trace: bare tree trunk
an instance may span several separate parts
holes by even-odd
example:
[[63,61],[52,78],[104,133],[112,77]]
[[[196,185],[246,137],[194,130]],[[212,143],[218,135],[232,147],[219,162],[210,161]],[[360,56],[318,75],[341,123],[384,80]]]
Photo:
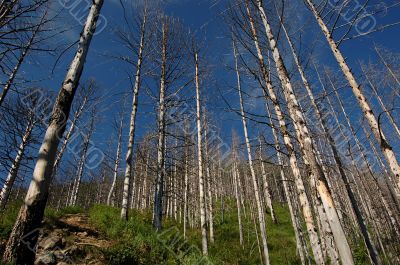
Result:
[[378,48],[375,47],[375,50],[381,60],[382,61],[389,72],[390,74],[399,86],[400,86],[400,81],[399,79],[394,72],[390,66],[383,57],[379,51]]
[[62,144],[60,149],[57,153],[53,168],[53,177],[56,175],[57,171],[64,153],[71,138],[72,137],[76,127],[77,123],[83,112],[84,111],[89,98],[90,91],[93,87],[94,83],[90,83],[89,85],[88,92],[83,98],[81,103],[76,111],[75,110],[74,116],[69,127]]
[[294,94],[287,71],[277,46],[276,41],[271,29],[264,9],[260,0],[257,0],[257,5],[261,19],[262,19],[272,52],[276,66],[277,71],[282,84],[282,88],[286,99],[291,117],[294,121],[299,130],[301,137],[299,141],[303,146],[303,151],[306,156],[307,161],[309,161],[311,167],[312,173],[316,179],[316,186],[319,193],[328,218],[329,222],[342,262],[350,265],[354,264],[353,256],[344,231],[340,222],[333,199],[321,167],[318,163],[314,154],[314,150],[310,136],[302,113],[300,109],[295,95]]
[[369,162],[361,146],[361,144],[354,128],[350,121],[350,119],[344,107],[344,106],[343,102],[334,85],[328,75],[328,79],[333,88],[334,92],[339,103],[341,109],[345,117],[346,122],[349,127],[355,141],[356,145],[357,148],[360,153],[361,157],[365,164],[367,168],[369,173],[372,177],[372,178],[378,189],[376,190],[381,194],[380,199],[381,199],[388,214],[393,227],[393,228],[398,236],[400,236],[400,234],[399,225],[391,208],[386,198],[382,193],[381,189],[380,189],[376,179],[374,176],[373,171]]
[[[269,105],[266,99],[266,109],[269,120],[271,124],[271,128],[275,143],[275,148],[277,156],[280,172],[281,179],[285,194],[286,199],[288,204],[289,211],[291,216],[292,224],[295,233],[297,250],[298,250],[302,264],[305,264],[305,253],[307,253],[307,248],[303,241],[301,237],[301,228],[299,224],[299,218],[297,214],[296,208],[294,206],[293,202],[296,201],[297,197],[292,198],[289,188],[288,184],[288,180],[284,172],[283,162],[284,163],[281,152],[280,147],[278,135],[276,131],[275,125],[273,121]],[[304,191],[304,186],[303,189]]]
[[258,232],[256,219],[254,215],[253,208],[253,203],[254,202],[250,201],[250,217],[253,222],[254,230],[256,237],[257,244],[259,256],[260,256],[260,263],[263,264],[263,253],[261,249],[261,245],[259,237],[259,232]]
[[247,125],[244,108],[243,100],[242,96],[240,75],[238,66],[237,57],[236,47],[234,43],[234,46],[235,67],[237,78],[237,87],[239,95],[241,116],[244,132],[246,145],[247,149],[248,161],[252,178],[254,194],[258,213],[258,219],[260,230],[264,259],[265,264],[270,264],[268,247],[267,244],[267,236],[266,232],[264,211],[263,207],[261,203],[255,171],[253,165],[251,149],[250,142],[248,136]]
[[272,220],[275,224],[279,222],[278,221],[275,216],[275,212],[272,204],[272,200],[268,183],[267,176],[263,160],[262,153],[262,147],[261,140],[259,137],[260,148],[260,152],[259,157],[260,161],[261,169],[263,184],[264,197],[267,205],[270,210],[270,213]]
[[310,8],[322,31],[325,36],[330,47],[337,61],[353,92],[374,135],[376,139],[380,144],[381,149],[390,167],[390,169],[395,177],[397,182],[397,185],[400,189],[400,167],[393,149],[389,144],[380,128],[378,121],[373,113],[373,111],[368,102],[354,76],[346,62],[346,61],[338,47],[329,30],[320,16],[315,6],[311,0],[306,0],[306,2]]
[[383,102],[381,97],[379,94],[377,89],[373,83],[369,76],[364,69],[365,68],[361,66],[362,71],[366,80],[367,80],[377,99],[382,109],[385,113],[396,132],[398,137],[400,138],[400,132],[399,128],[396,123],[393,116],[389,110],[388,110]]
[[138,54],[138,58],[136,68],[135,84],[133,89],[132,108],[130,120],[130,125],[128,142],[128,146],[125,160],[126,164],[125,172],[124,177],[124,181],[122,201],[121,215],[121,219],[128,220],[128,206],[130,190],[130,185],[131,179],[133,175],[132,171],[133,157],[133,153],[135,134],[136,122],[136,118],[138,106],[138,102],[139,90],[141,86],[141,71],[143,60],[143,55],[145,43],[146,22],[147,16],[147,11],[146,8],[143,15],[143,19],[141,27],[141,36]]
[[168,32],[168,28],[167,21],[164,21],[162,28],[162,55],[161,78],[160,85],[159,102],[158,125],[158,133],[157,156],[157,174],[155,186],[154,211],[154,216],[153,225],[157,230],[161,230],[162,226],[162,222],[163,206],[162,201],[164,194],[164,187],[165,165],[165,114],[166,110],[165,101],[166,76],[167,44],[168,40],[167,38]]
[[[71,64],[53,108],[51,119],[39,152],[39,158],[37,162],[33,173],[33,177],[26,196],[24,205],[22,206],[10,236],[2,259],[4,263],[14,262],[17,264],[32,264],[34,259],[34,254],[31,250],[36,244],[38,236],[38,229],[42,220],[48,196],[48,190],[51,180],[53,166],[59,142],[64,132],[74,95],[80,79],[92,37],[95,31],[97,22],[104,0],[93,0],[85,26],[80,36],[79,47],[77,52]],[[27,236],[28,233],[31,237],[30,244],[24,244],[23,238]]]
[[344,166],[340,157],[333,138],[331,135],[324,119],[324,113],[321,113],[320,107],[315,103],[314,96],[302,66],[301,65],[293,44],[284,24],[282,21],[281,25],[286,37],[292,52],[294,59],[310,101],[314,109],[318,119],[322,127],[324,133],[332,150],[335,162],[340,175],[345,185],[346,190],[348,195],[350,199],[352,209],[356,216],[357,223],[361,231],[370,259],[373,264],[381,264],[375,247],[372,242],[363,218],[357,202],[355,198],[354,194],[352,190],[347,176],[344,170]]
[[113,178],[112,182],[107,198],[107,206],[114,205],[114,199],[115,189],[118,173],[119,166],[120,162],[121,152],[121,147],[122,143],[121,143],[123,124],[123,119],[121,114],[121,118],[118,133],[118,139],[117,146],[116,157],[114,163]]
[[80,185],[84,170],[86,162],[88,149],[89,149],[90,139],[94,131],[95,116],[92,116],[90,126],[88,130],[87,135],[84,135],[84,140],[83,144],[81,157],[79,163],[78,168],[75,179],[74,185],[72,191],[72,193],[69,204],[70,206],[74,206],[76,205],[77,197],[79,190]]
[[190,149],[189,142],[189,135],[187,135],[189,131],[189,125],[188,120],[186,115],[185,118],[184,122],[185,130],[184,128],[185,134],[185,160],[184,165],[185,169],[184,176],[184,191],[183,189],[184,195],[183,216],[183,227],[184,239],[186,239],[187,228],[188,218],[188,202],[189,182],[189,147]]
[[12,71],[6,83],[0,96],[0,108],[5,98],[12,85],[14,84],[14,81],[27,55],[30,50],[37,35],[42,25],[46,15],[47,15],[47,12],[45,12],[41,19],[41,20],[33,32],[28,42],[22,51],[15,66]]
[[23,135],[22,140],[19,146],[16,156],[8,173],[8,175],[0,194],[0,210],[4,209],[8,200],[10,194],[14,183],[17,176],[18,172],[23,156],[34,126],[34,123],[32,119],[29,119],[28,124]]
[[399,200],[397,194],[400,194],[400,193],[396,193],[396,191],[393,186],[393,185],[390,184],[389,180],[390,174],[386,168],[385,164],[384,163],[381,158],[381,157],[376,148],[370,134],[368,132],[364,125],[365,124],[361,124],[362,128],[370,143],[370,145],[376,158],[379,163],[381,170],[383,170],[387,176],[386,178],[385,176],[385,181],[386,183],[394,203],[395,203],[397,211],[400,213],[400,205]]
[[197,51],[195,54],[195,77],[196,95],[196,99],[197,113],[196,111],[197,119],[197,131],[198,151],[197,149],[198,157],[198,173],[199,183],[200,215],[200,221],[202,237],[202,251],[203,255],[208,255],[208,244],[207,233],[206,214],[206,210],[205,189],[203,171],[202,145],[202,137],[201,114],[200,90],[199,75],[199,61]]
[[[237,208],[238,221],[239,231],[239,240],[240,244],[244,249],[243,234],[243,230],[241,216],[241,208],[240,195],[238,185],[238,183],[236,171],[236,161],[234,161],[234,167],[232,171],[233,180],[235,193]],[[237,158],[232,158],[235,159]]]
[[[385,249],[384,247],[379,233],[380,233],[379,225],[377,223],[378,219],[373,216],[373,212],[370,205],[369,201],[368,196],[362,196],[359,186],[359,184],[356,180],[353,174],[351,174],[353,179],[352,178],[352,183],[354,183],[359,198],[366,214],[368,218],[371,222],[374,229],[371,231],[374,231],[382,250],[386,257]],[[328,103],[331,109],[334,118],[339,129],[340,135],[348,142],[350,141],[343,131],[337,116],[335,110],[334,110],[330,100],[329,97],[326,97]],[[352,152],[350,152],[350,156],[353,167],[354,167],[359,178],[362,179],[363,177],[358,168],[355,162],[354,156],[353,156]],[[322,87],[324,90],[325,95],[327,95],[327,93],[322,83],[321,82]]]
[[12,0],[10,1],[2,0],[0,4],[0,27],[2,27],[7,24],[5,24],[5,18],[9,15],[15,6],[19,1],[20,0]]
[[203,120],[206,124],[204,132],[205,143],[204,144],[205,155],[206,163],[206,182],[208,197],[208,203],[209,209],[208,213],[209,219],[209,238],[211,243],[214,243],[214,229],[213,222],[214,224],[213,215],[213,203],[212,190],[211,183],[212,183],[210,171],[210,163],[208,149],[208,143],[207,132],[208,128],[206,119]]
[[253,40],[256,48],[259,65],[265,83],[266,91],[263,90],[265,98],[267,92],[273,104],[275,111],[283,137],[284,142],[289,154],[289,162],[291,167],[299,197],[300,202],[309,237],[314,258],[317,264],[325,264],[322,253],[321,245],[314,222],[309,200],[308,200],[303,182],[298,165],[296,155],[289,134],[287,130],[286,123],[277,98],[270,80],[264,63],[264,59],[258,39],[254,22],[249,9],[248,1],[246,1],[246,7],[250,22]]

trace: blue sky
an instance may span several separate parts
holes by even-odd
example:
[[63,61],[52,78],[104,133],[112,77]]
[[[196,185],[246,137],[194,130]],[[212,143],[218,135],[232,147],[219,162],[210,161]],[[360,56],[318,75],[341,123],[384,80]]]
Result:
[[[236,81],[234,74],[226,69],[226,65],[232,66],[233,61],[230,41],[226,37],[227,33],[221,14],[226,7],[227,0],[165,0],[165,12],[179,18],[194,32],[198,32],[199,37],[207,39],[207,54],[204,56],[214,73],[214,79],[219,81],[208,84],[205,81],[203,94],[207,100],[207,104],[215,121],[221,128],[221,134],[230,142],[229,138],[233,127],[242,135],[241,123],[238,116],[226,111],[227,106],[223,102],[219,91],[226,91],[226,84],[231,84]],[[81,79],[82,83],[89,78],[95,78],[105,99],[100,110],[101,123],[97,127],[94,140],[102,148],[107,148],[107,142],[114,133],[111,124],[121,105],[121,96],[129,91],[130,87],[124,71],[130,71],[126,66],[103,55],[120,50],[113,34],[113,29],[122,23],[122,12],[118,0],[106,0],[102,13],[107,20],[108,24],[107,28],[93,39],[85,70]],[[400,33],[399,26],[355,40],[343,43],[342,50],[357,73],[357,64],[359,60],[377,59],[372,51],[374,43],[399,53]],[[39,85],[54,91],[58,91],[74,51],[73,47],[63,55],[52,74],[44,69],[51,69],[54,63],[54,58],[50,58],[44,54],[33,58],[25,67],[26,74],[32,76],[36,79],[45,78]],[[293,18],[300,25],[306,21],[312,21],[305,35],[310,41],[320,39],[316,51],[320,64],[335,67],[337,66],[309,11],[304,8],[303,1],[295,0],[300,3],[290,2],[296,11],[292,12]],[[155,116],[151,113],[154,108],[148,98],[141,96],[143,107],[139,110],[138,123],[138,137],[142,136],[155,122]],[[73,26],[73,29],[58,37],[61,43],[71,43],[78,38],[81,27],[66,10],[62,15],[61,23],[65,26]],[[400,13],[399,9],[384,16],[379,15],[375,18],[382,23],[400,20]],[[359,113],[355,101],[351,101],[351,91],[344,91],[343,95],[351,102],[347,106],[356,118]],[[249,124],[252,137],[256,137],[259,131],[265,131],[264,125]],[[232,105],[237,107],[237,96],[231,94],[226,97],[232,101]],[[247,107],[260,111],[257,103],[253,103]],[[125,128],[124,135],[126,136],[129,131]],[[128,98],[128,107],[130,104],[130,98]],[[395,148],[399,148],[397,142]]]

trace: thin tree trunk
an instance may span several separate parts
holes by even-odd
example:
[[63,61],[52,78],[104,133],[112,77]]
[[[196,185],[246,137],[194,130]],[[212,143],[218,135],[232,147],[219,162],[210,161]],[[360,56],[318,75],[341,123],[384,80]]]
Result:
[[278,221],[275,216],[275,212],[272,204],[272,200],[268,183],[267,176],[264,163],[263,161],[262,152],[262,147],[261,140],[259,137],[260,148],[260,152],[259,157],[260,161],[261,169],[263,184],[264,197],[267,205],[270,210],[270,214],[273,222],[277,225]]
[[379,51],[377,47],[375,47],[375,50],[381,60],[382,61],[389,72],[390,74],[399,86],[400,86],[400,81],[390,66],[383,57]]
[[58,167],[59,167],[61,160],[69,142],[73,134],[76,127],[77,122],[82,114],[85,108],[86,104],[88,100],[88,96],[86,94],[85,96],[82,101],[82,102],[74,114],[74,116],[72,120],[68,130],[65,136],[62,144],[60,149],[57,153],[53,168],[53,177],[56,175]]
[[247,149],[248,161],[252,178],[254,195],[255,197],[258,214],[258,219],[260,230],[264,260],[265,264],[270,264],[268,247],[267,244],[267,237],[265,223],[265,219],[263,207],[261,203],[255,171],[253,165],[251,149],[250,142],[248,136],[247,125],[244,108],[243,100],[242,96],[240,75],[238,66],[237,57],[237,53],[235,43],[234,45],[235,68],[237,77],[237,87],[239,95],[241,116],[244,132],[246,145]]
[[208,242],[207,235],[206,212],[205,187],[203,172],[202,144],[202,137],[201,114],[200,92],[199,73],[199,64],[198,55],[196,51],[195,56],[195,75],[196,97],[196,104],[197,110],[196,114],[197,124],[197,134],[198,148],[197,152],[198,154],[198,173],[199,183],[200,215],[200,221],[202,237],[202,251],[203,255],[208,255]]
[[264,59],[258,39],[253,17],[250,12],[248,1],[246,1],[246,7],[251,27],[253,40],[256,48],[259,66],[265,82],[266,91],[262,90],[267,101],[267,92],[273,104],[275,111],[283,137],[284,142],[289,154],[289,161],[295,181],[296,186],[301,206],[309,237],[314,258],[317,264],[325,264],[322,253],[321,245],[314,222],[309,200],[308,200],[303,182],[298,165],[295,151],[290,138],[282,111],[270,80],[264,63]]
[[185,162],[184,168],[185,166],[184,181],[184,191],[183,220],[183,227],[184,239],[186,239],[187,230],[188,216],[188,206],[189,178],[188,180],[189,176],[188,177],[189,171],[189,135],[186,134],[189,132],[189,125],[188,120],[186,115],[185,117],[184,123],[185,129],[185,158]]
[[130,119],[130,125],[128,142],[128,146],[125,160],[126,164],[124,178],[123,192],[122,201],[121,213],[120,215],[121,219],[128,220],[128,206],[131,182],[131,178],[133,177],[132,167],[133,161],[133,152],[135,136],[136,120],[137,111],[138,107],[138,102],[139,90],[141,86],[141,72],[143,60],[143,55],[145,43],[146,22],[147,16],[147,10],[145,10],[141,27],[141,34],[138,54],[138,58],[136,68],[135,82],[133,90],[132,109]]
[[[98,19],[104,0],[93,0],[86,23],[80,37],[78,50],[71,64],[56,101],[54,105],[50,122],[44,137],[42,145],[39,151],[39,158],[37,162],[33,173],[33,177],[26,196],[24,205],[22,206],[7,243],[5,251],[2,259],[4,263],[28,264],[32,264],[34,259],[34,254],[31,250],[37,242],[38,234],[38,229],[42,220],[48,196],[48,190],[51,180],[54,161],[59,143],[65,130],[66,122],[68,118],[72,102],[81,76],[91,40],[96,28],[96,23]],[[22,240],[28,233],[31,237],[30,244],[24,244]]]
[[299,224],[299,218],[297,214],[296,210],[293,206],[293,202],[296,201],[296,197],[292,198],[289,188],[288,184],[288,180],[285,174],[283,164],[283,160],[280,148],[279,140],[278,135],[276,131],[275,125],[273,121],[269,105],[266,99],[266,110],[271,124],[271,128],[274,139],[276,153],[280,170],[280,174],[282,183],[284,189],[285,195],[287,201],[290,214],[291,215],[292,225],[295,233],[297,250],[298,250],[302,264],[305,264],[305,258],[304,254],[307,253],[307,248],[300,236],[301,232],[301,228]]
[[316,179],[316,186],[324,206],[335,241],[338,248],[342,263],[351,265],[354,264],[353,256],[344,231],[340,222],[333,199],[323,172],[321,167],[318,163],[314,154],[314,150],[310,136],[302,113],[299,107],[296,96],[294,95],[292,86],[285,66],[277,46],[276,41],[271,29],[264,9],[260,0],[257,0],[257,5],[260,17],[263,22],[266,34],[268,38],[276,66],[277,71],[282,84],[282,88],[287,102],[291,118],[293,119],[301,135],[299,141],[303,147],[302,148],[307,160],[310,164],[312,173]]
[[[371,206],[369,204],[368,196],[364,197],[361,195],[361,191],[360,191],[358,182],[354,178],[353,174],[351,174],[353,178],[352,181],[355,185],[358,196],[361,202],[365,212],[368,218],[371,222],[373,226],[374,229],[372,231],[376,232],[376,236],[378,239],[380,243],[383,252],[385,252],[379,233],[379,227],[377,223],[377,218],[375,218],[372,214]],[[329,97],[326,97],[327,100],[330,107],[338,128],[339,128],[340,135],[348,142],[350,141],[343,131],[335,111],[330,101]],[[351,151],[350,156],[353,168],[354,167],[359,178],[362,179],[362,176],[358,169],[353,155]],[[324,92],[327,96],[327,93],[323,85],[322,86],[323,90],[324,88]]]
[[1,108],[3,101],[4,103],[5,98],[14,82],[15,79],[27,55],[30,50],[37,35],[42,25],[46,15],[47,15],[47,12],[45,12],[40,21],[33,32],[28,42],[24,48],[22,50],[21,55],[20,55],[16,64],[8,78],[7,82],[6,83],[0,96],[0,106]]
[[[241,216],[241,210],[240,195],[238,187],[238,184],[236,172],[236,168],[234,168],[232,171],[233,180],[235,193],[238,219],[239,233],[239,240],[240,244],[244,249],[243,234],[243,230]],[[234,167],[237,167],[236,166],[236,161],[234,161]]]
[[368,171],[376,185],[377,189],[377,191],[381,194],[380,199],[381,199],[388,214],[393,227],[393,228],[398,236],[400,236],[400,232],[398,223],[392,210],[386,198],[382,193],[381,189],[380,189],[376,179],[374,176],[373,171],[369,162],[363,151],[362,147],[355,130],[345,109],[344,106],[343,102],[334,85],[328,75],[328,79],[333,88],[334,92],[339,103],[341,109],[345,117],[346,122],[349,127],[355,141],[357,148],[360,153],[361,157],[365,164],[368,170]]
[[89,147],[90,143],[90,139],[93,133],[94,129],[95,118],[93,116],[92,118],[89,130],[88,129],[87,135],[84,136],[84,140],[82,150],[82,152],[78,167],[72,192],[72,195],[70,199],[69,205],[71,206],[75,206],[76,205],[77,197],[78,194],[81,181],[83,175],[86,162],[87,154]]
[[[213,222],[214,224],[213,211],[213,203],[212,190],[211,183],[212,183],[210,171],[210,163],[208,151],[207,124],[206,124],[204,132],[204,136],[205,140],[204,146],[206,162],[206,179],[208,198],[208,203],[209,209],[208,213],[209,219],[209,238],[211,243],[214,243],[214,227]],[[206,123],[207,122],[204,118],[204,122]]]
[[19,170],[20,165],[30,138],[34,125],[32,118],[30,118],[27,126],[24,133],[15,158],[10,169],[6,180],[0,194],[0,210],[3,210],[5,207],[12,189]]
[[384,104],[382,99],[378,92],[377,88],[375,86],[369,76],[365,71],[363,66],[361,66],[361,69],[363,73],[365,78],[368,82],[376,97],[382,109],[385,113],[396,132],[398,137],[400,138],[400,132],[399,128],[396,123],[393,116],[390,111],[386,108],[385,104]]
[[165,101],[166,76],[167,44],[168,40],[167,38],[168,32],[168,28],[167,21],[165,21],[162,26],[162,57],[161,74],[160,83],[159,102],[158,125],[158,133],[157,156],[157,174],[155,186],[154,211],[154,216],[153,225],[157,230],[161,230],[162,226],[163,203],[164,189],[165,163],[165,143],[166,145],[165,136],[165,114],[166,110]]
[[113,178],[112,182],[107,198],[107,206],[114,205],[114,199],[115,189],[118,173],[119,166],[120,162],[121,152],[121,147],[122,143],[121,143],[123,124],[123,120],[121,116],[120,124],[118,132],[118,139],[117,146],[116,157],[114,163]]
[[370,134],[368,132],[363,123],[361,126],[363,130],[369,141],[371,147],[376,158],[379,163],[381,170],[383,170],[387,176],[386,178],[385,176],[385,181],[395,204],[398,212],[400,213],[400,204],[398,198],[396,194],[400,194],[400,193],[395,193],[397,192],[393,189],[393,185],[389,182],[390,173],[389,173],[376,148]]
[[326,122],[324,118],[324,113],[321,113],[320,107],[316,103],[309,83],[305,75],[303,68],[300,63],[294,46],[283,22],[281,24],[289,45],[291,49],[294,59],[310,101],[314,109],[321,126],[331,148],[335,162],[342,180],[343,180],[348,195],[350,199],[352,209],[356,216],[357,223],[361,231],[370,259],[373,264],[381,264],[380,260],[375,247],[372,242],[368,231],[353,192],[350,185],[348,178],[344,170],[344,166],[341,159],[333,138],[330,133],[327,127]]
[[329,45],[337,61],[353,92],[374,135],[376,139],[380,144],[381,149],[389,165],[392,172],[396,179],[398,188],[400,188],[400,167],[393,149],[389,144],[380,128],[378,121],[375,116],[372,109],[369,104],[354,76],[346,61],[338,47],[329,30],[320,16],[315,6],[311,0],[306,0],[306,1],[326,38]]

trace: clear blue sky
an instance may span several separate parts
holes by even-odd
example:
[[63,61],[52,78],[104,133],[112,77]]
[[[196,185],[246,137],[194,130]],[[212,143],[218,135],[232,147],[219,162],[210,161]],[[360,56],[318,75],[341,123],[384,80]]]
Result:
[[[226,37],[226,28],[221,17],[221,13],[226,7],[227,0],[165,0],[165,7],[166,13],[181,18],[186,25],[193,31],[202,33],[202,37],[206,39],[208,45],[206,59],[215,71],[215,79],[220,82],[210,84],[204,88],[204,94],[216,123],[221,127],[222,135],[228,138],[233,127],[241,134],[241,128],[238,116],[225,111],[226,107],[219,94],[221,90],[227,89],[221,85],[234,82],[234,75],[226,69],[226,65],[232,66],[232,51],[230,42]],[[118,45],[113,38],[113,29],[122,23],[122,12],[118,0],[106,0],[102,13],[108,21],[108,27],[94,38],[82,79],[84,81],[91,77],[95,78],[101,88],[106,99],[101,111],[102,121],[97,127],[95,138],[102,148],[106,148],[106,143],[113,131],[110,125],[121,104],[119,102],[122,94],[130,90],[124,71],[129,69],[116,61],[107,58],[104,54],[108,54],[119,50]],[[400,26],[343,44],[342,51],[348,57],[348,61],[355,69],[358,60],[367,60],[375,57],[372,51],[374,43],[399,52],[400,34]],[[64,55],[51,75],[45,70],[39,73],[38,69],[50,69],[54,60],[49,60],[46,56],[34,58],[26,70],[36,69],[32,75],[37,79],[41,76],[47,79],[40,84],[56,92],[59,88],[74,50],[72,49]],[[329,50],[325,47],[324,40],[313,20],[309,20],[314,24],[309,27],[309,32],[305,35],[313,40],[321,38],[317,53],[320,63],[331,66],[336,67],[336,63],[333,59]],[[149,128],[149,124],[155,124],[155,116],[150,114],[153,107],[146,106],[139,110],[138,127],[138,137]],[[79,37],[80,27],[68,13],[64,11],[62,23],[66,25],[75,25],[74,29],[64,34],[59,41],[72,43]],[[296,5],[296,20],[301,23],[312,18],[310,13],[304,8],[302,0],[290,0],[291,4]],[[398,10],[385,16],[377,16],[376,20],[384,22],[400,20],[400,12]],[[251,134],[256,136],[260,127],[250,123]],[[357,106],[354,104],[349,106],[357,116]],[[227,96],[231,100],[238,100],[233,96]],[[143,97],[144,103],[150,102]],[[344,92],[351,98],[350,92]],[[232,105],[237,106],[237,102],[232,102]],[[127,135],[127,128],[124,133]]]

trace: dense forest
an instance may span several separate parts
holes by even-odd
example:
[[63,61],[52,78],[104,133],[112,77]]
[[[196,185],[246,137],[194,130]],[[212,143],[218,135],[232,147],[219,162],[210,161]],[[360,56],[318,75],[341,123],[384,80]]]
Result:
[[378,0],[118,0],[0,0],[0,207],[0,264],[303,264],[375,264],[400,264],[400,50],[400,1]]

